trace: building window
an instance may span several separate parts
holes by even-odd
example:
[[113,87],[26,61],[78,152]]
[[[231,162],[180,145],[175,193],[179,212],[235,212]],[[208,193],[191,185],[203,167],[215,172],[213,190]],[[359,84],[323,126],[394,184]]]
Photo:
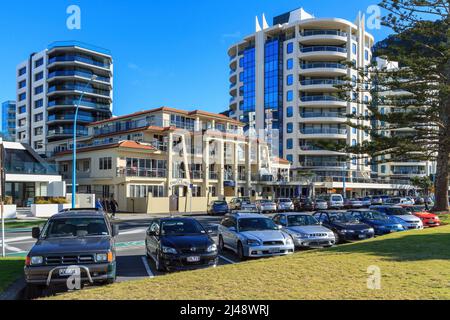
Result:
[[384,174],[386,173],[386,166],[385,165],[381,165],[381,173]]
[[365,60],[368,61],[369,59],[369,51],[367,50],[365,50]]
[[129,196],[132,198],[147,198],[151,192],[152,196],[156,198],[165,196],[164,190],[164,186],[152,185],[130,185],[129,188]]
[[292,54],[293,52],[294,47],[294,43],[292,42],[291,42],[287,44],[287,54]]
[[24,118],[25,119],[20,119],[18,122],[18,127],[22,127],[26,125],[26,119]]
[[293,155],[287,155],[286,158],[290,163],[293,163]]
[[22,76],[22,75],[26,74],[26,67],[22,67],[24,68],[19,69],[18,74],[18,76]]
[[39,122],[44,120],[44,116],[43,113],[39,113],[34,116],[34,120],[35,122]]
[[287,128],[286,130],[288,134],[293,133],[293,123],[287,123]]
[[35,141],[34,144],[34,149],[42,149],[43,147],[43,141],[41,140],[37,141]]
[[43,135],[43,127],[38,127],[34,129],[34,133],[36,137],[37,136]]
[[357,142],[354,138],[352,141],[352,145],[354,148],[357,144]]
[[286,142],[286,146],[288,150],[292,150],[293,148],[293,139],[287,139]]
[[289,102],[293,101],[293,91],[291,90],[289,91],[287,91],[287,101]]
[[26,106],[19,106],[18,111],[19,114],[24,114],[26,111]]
[[26,139],[26,132],[24,131],[20,132],[19,131],[18,136],[19,140],[23,140]]
[[44,88],[43,90],[43,85],[36,87],[34,91],[35,95],[37,95],[43,92]]
[[26,80],[23,80],[18,83],[18,88],[20,89],[26,87]]
[[355,54],[356,56],[357,52],[357,46],[354,42],[352,45],[352,50],[353,54]]
[[43,79],[44,75],[43,72],[38,72],[40,73],[35,74],[35,81],[39,81],[39,80]]
[[293,85],[293,79],[294,79],[292,74],[290,75],[288,75],[286,80],[287,86],[289,86]]
[[35,61],[35,68],[37,68],[43,65],[44,61],[43,58],[41,58]]
[[43,99],[38,99],[40,100],[35,101],[35,109],[42,107],[43,107]]
[[18,100],[20,101],[24,101],[26,98],[26,93],[23,93],[19,95]]
[[111,170],[112,168],[112,158],[110,157],[106,157],[104,158],[100,158],[99,161],[99,169],[102,170]]
[[293,108],[294,107],[290,106],[286,108],[286,117],[288,118],[292,118],[293,116]]
[[287,70],[292,70],[293,68],[293,59],[288,59],[287,62]]
[[352,130],[353,134],[357,134],[357,128],[352,128]]

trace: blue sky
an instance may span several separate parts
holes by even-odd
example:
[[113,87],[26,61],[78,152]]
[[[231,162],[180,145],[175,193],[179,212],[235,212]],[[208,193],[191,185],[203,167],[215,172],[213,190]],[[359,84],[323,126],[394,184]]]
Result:
[[[162,106],[186,109],[202,109],[213,112],[225,111],[229,100],[228,87],[228,65],[227,48],[244,36],[254,32],[256,15],[261,16],[264,12],[270,25],[274,16],[301,7],[318,17],[339,17],[354,21],[359,10],[365,12],[370,5],[377,4],[377,1],[356,0],[348,1],[324,0],[164,0],[135,1],[85,0],[81,1],[51,0],[33,1],[22,0],[18,1],[3,1],[0,13],[0,37],[2,44],[0,52],[0,101],[15,99],[15,69],[17,64],[26,59],[31,52],[40,51],[53,41],[62,40],[79,40],[112,50],[115,65],[114,114],[119,115]],[[68,30],[66,26],[66,8],[73,4],[81,7],[81,30]],[[377,41],[385,38],[391,30],[371,30]]]

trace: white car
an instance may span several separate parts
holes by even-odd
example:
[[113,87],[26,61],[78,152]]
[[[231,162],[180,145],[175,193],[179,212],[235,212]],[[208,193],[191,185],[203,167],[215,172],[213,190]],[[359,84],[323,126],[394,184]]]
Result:
[[273,201],[267,200],[257,200],[255,203],[257,210],[262,213],[272,213],[277,211],[277,206]]
[[281,198],[276,201],[277,205],[277,210],[281,212],[292,211],[294,210],[294,205],[291,199],[285,198]]
[[388,215],[393,222],[401,224],[405,229],[410,230],[418,229],[420,230],[424,229],[424,226],[422,220],[406,211],[403,207],[399,206],[381,205],[383,206],[373,206],[369,209],[372,209],[385,214]]
[[322,199],[317,199],[315,203],[315,209],[318,210],[328,210],[328,202],[326,200]]
[[393,197],[395,198],[391,198],[385,202],[387,203],[385,204],[394,205],[414,205],[415,203],[415,201],[411,198]]

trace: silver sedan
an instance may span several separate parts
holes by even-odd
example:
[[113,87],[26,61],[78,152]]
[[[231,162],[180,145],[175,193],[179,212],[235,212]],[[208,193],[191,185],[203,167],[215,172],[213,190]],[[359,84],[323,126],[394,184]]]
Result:
[[302,213],[284,213],[282,214],[275,215],[273,219],[276,224],[282,227],[284,231],[288,233],[293,239],[295,246],[300,248],[323,247],[333,247],[336,243],[336,239],[334,233],[320,224],[317,219],[310,215]]

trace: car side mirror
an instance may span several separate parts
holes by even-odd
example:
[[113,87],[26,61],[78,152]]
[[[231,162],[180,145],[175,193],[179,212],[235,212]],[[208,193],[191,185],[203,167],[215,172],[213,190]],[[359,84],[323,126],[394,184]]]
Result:
[[33,239],[39,239],[41,232],[40,228],[39,227],[36,227],[32,228],[32,235]]
[[120,231],[119,230],[119,225],[113,225],[112,228],[112,236],[114,237],[118,236]]

